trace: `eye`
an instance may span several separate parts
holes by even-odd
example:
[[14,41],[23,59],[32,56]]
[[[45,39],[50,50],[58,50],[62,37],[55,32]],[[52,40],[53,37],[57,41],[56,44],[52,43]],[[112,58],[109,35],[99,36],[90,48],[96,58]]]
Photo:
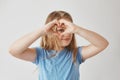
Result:
[[64,32],[64,29],[58,29],[60,30],[56,30],[59,32]]

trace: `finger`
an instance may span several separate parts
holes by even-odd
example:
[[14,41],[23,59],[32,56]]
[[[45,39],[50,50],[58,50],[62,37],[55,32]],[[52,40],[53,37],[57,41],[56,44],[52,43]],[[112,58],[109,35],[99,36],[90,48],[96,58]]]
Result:
[[60,24],[60,23],[57,19],[56,21],[56,24],[59,28]]
[[51,26],[55,26],[53,25],[57,24],[57,20],[56,19],[51,22]]
[[51,25],[51,27],[53,31],[53,32],[57,32],[57,27],[61,26],[59,25],[61,24],[57,21],[59,20],[54,20],[54,23],[52,27]]
[[63,19],[60,20],[61,27],[65,28],[65,29],[69,27],[69,22]]
[[56,25],[57,21],[56,19],[48,23],[48,29],[52,29],[51,28]]
[[64,19],[61,19],[59,20],[60,24],[68,25],[69,22],[68,21]]
[[60,22],[60,26],[62,26],[64,24],[65,25],[64,21],[61,19],[58,21]]

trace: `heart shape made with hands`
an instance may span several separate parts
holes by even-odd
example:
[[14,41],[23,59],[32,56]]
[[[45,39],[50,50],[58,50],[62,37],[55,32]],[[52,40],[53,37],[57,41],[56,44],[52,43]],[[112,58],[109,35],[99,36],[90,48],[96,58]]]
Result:
[[57,24],[55,24],[52,28],[53,33],[54,32],[58,32],[59,31],[64,32],[66,28],[64,24],[64,23],[59,24],[61,23]]

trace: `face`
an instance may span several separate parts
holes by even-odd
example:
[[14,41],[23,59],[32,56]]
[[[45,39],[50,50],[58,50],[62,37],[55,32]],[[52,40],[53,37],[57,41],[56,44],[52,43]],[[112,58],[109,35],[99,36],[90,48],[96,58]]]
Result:
[[58,34],[57,35],[60,41],[61,47],[65,47],[69,45],[71,42],[73,35],[74,34],[68,34],[60,35],[64,32],[65,28],[64,30],[63,26],[59,27],[57,27],[57,32]]

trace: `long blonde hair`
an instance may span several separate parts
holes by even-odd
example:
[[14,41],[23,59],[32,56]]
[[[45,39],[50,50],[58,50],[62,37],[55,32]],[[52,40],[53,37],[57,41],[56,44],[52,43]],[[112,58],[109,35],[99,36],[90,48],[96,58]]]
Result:
[[[42,36],[41,42],[40,46],[41,44],[41,47],[47,50],[55,49],[59,49],[60,48],[59,43],[59,42],[56,36],[48,35],[50,36],[46,35],[44,36]],[[55,19],[59,19],[57,20],[62,19],[66,19],[73,23],[73,22],[72,18],[70,14],[64,11],[54,11],[50,13],[47,18],[45,24],[46,24]],[[75,37],[75,35],[73,34],[71,42],[68,46],[66,46],[67,49],[73,52],[72,58],[73,56],[73,62],[77,61],[76,60],[77,51],[77,47]]]

